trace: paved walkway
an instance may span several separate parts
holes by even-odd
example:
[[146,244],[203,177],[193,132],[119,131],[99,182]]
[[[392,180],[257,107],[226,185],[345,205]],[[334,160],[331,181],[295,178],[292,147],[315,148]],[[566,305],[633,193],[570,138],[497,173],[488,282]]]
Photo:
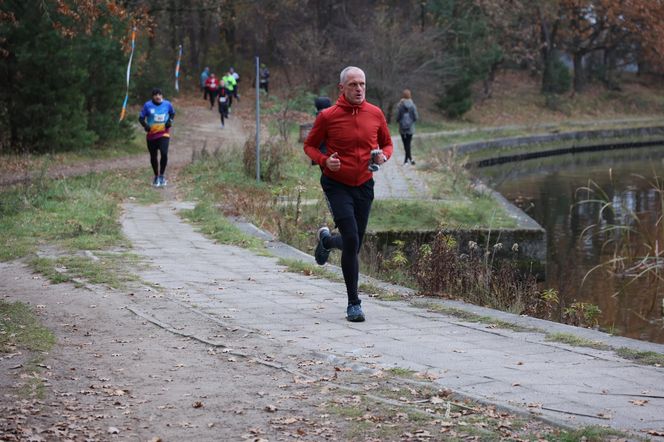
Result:
[[[209,315],[298,349],[305,355],[345,362],[355,369],[397,367],[429,373],[441,386],[472,398],[522,412],[538,413],[544,418],[563,425],[604,425],[649,437],[647,431],[664,433],[664,368],[638,365],[618,357],[613,351],[603,351],[546,341],[544,331],[574,333],[589,339],[606,342],[615,347],[627,347],[664,353],[664,346],[605,335],[601,333],[493,311],[456,302],[443,302],[447,305],[538,328],[544,332],[517,332],[480,323],[465,322],[455,317],[433,312],[405,301],[381,301],[363,296],[363,306],[368,320],[363,323],[348,323],[345,319],[345,291],[344,284],[289,272],[272,257],[261,256],[233,246],[217,245],[179,218],[177,210],[188,205],[164,202],[154,206],[126,205],[122,225],[136,252],[154,264],[149,270],[137,270],[142,278],[164,288],[164,294]],[[279,244],[267,242],[275,255],[285,253],[313,264],[311,257]]]
[[394,150],[392,158],[386,163],[381,168],[378,172],[374,173],[375,187],[374,191],[376,199],[431,199],[431,194],[423,179],[414,171],[416,166],[403,164],[403,160],[405,156],[400,136],[392,136]]

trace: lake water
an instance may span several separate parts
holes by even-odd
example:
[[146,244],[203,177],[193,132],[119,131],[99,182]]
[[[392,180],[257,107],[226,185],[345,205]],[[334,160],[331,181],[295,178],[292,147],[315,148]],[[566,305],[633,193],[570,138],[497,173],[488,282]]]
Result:
[[[557,289],[562,302],[568,306],[575,302],[585,302],[598,305],[602,312],[598,322],[602,329],[620,335],[664,344],[663,296],[664,292],[664,271],[661,280],[652,277],[632,278],[618,276],[604,266],[591,271],[595,267],[614,258],[614,242],[610,242],[611,236],[600,228],[616,223],[636,226],[638,218],[638,232],[630,236],[630,243],[635,255],[644,256],[643,243],[664,249],[664,220],[656,227],[658,218],[662,213],[663,183],[656,184],[655,176],[664,181],[664,146],[596,152],[538,159],[483,168],[473,171],[482,179],[522,209],[547,230],[547,275],[542,287]],[[579,189],[584,187],[591,187],[605,194],[604,198],[612,203],[613,211],[607,210],[600,216],[600,204],[578,203],[597,196]],[[639,272],[643,266],[633,270]]]

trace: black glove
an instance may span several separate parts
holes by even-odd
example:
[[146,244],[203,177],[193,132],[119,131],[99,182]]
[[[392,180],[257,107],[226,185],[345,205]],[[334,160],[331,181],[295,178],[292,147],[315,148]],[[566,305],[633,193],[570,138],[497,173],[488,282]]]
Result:
[[165,124],[166,129],[167,128],[170,128],[172,125],[172,120],[169,119]]
[[144,128],[145,132],[149,132],[149,125],[148,125],[143,117],[140,117],[138,121],[139,121],[140,125]]

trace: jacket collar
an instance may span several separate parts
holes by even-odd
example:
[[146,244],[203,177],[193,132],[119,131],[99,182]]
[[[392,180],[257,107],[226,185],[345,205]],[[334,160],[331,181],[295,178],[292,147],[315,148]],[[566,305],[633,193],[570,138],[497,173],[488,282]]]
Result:
[[341,94],[338,99],[336,103],[338,106],[354,115],[358,114],[360,110],[365,106],[366,98],[360,105],[355,105],[348,102],[343,94]]

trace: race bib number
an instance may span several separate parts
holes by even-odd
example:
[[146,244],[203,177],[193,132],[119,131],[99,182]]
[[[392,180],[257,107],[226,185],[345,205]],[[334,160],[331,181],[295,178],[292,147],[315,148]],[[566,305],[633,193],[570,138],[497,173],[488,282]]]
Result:
[[226,103],[227,101],[227,97],[219,97],[219,102],[222,103]]
[[155,114],[154,118],[154,122],[157,123],[164,123],[166,120],[166,114]]

